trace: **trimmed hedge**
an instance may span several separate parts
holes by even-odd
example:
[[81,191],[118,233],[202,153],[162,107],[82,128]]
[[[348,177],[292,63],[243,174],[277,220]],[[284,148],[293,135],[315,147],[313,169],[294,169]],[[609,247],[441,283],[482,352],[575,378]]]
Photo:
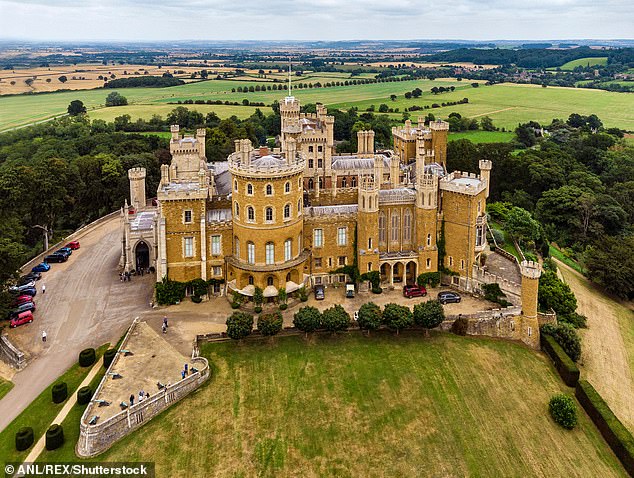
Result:
[[79,355],[79,365],[82,367],[88,367],[94,364],[96,360],[96,354],[95,349],[89,348],[81,351]]
[[114,349],[109,349],[104,353],[103,358],[103,362],[104,368],[108,368],[114,359],[117,353],[117,350],[113,348]]
[[64,442],[64,437],[62,425],[54,424],[46,431],[45,441],[45,445],[47,450],[54,450],[62,446]]
[[634,438],[631,434],[614,414],[600,395],[588,381],[584,380],[579,380],[576,387],[575,394],[580,403],[588,414],[614,452],[630,475],[634,477]]
[[32,427],[22,427],[17,432],[15,437],[16,451],[22,451],[26,450],[31,447],[34,441],[34,433]]
[[77,392],[77,403],[80,405],[84,405],[89,403],[92,397],[93,393],[92,389],[88,386],[87,386],[80,388]]
[[61,403],[67,399],[68,393],[67,384],[64,382],[60,382],[55,384],[52,388],[52,401],[55,403]]
[[552,336],[545,334],[541,334],[541,345],[543,350],[548,354],[566,385],[573,387],[577,384],[580,374],[578,367],[555,340]]

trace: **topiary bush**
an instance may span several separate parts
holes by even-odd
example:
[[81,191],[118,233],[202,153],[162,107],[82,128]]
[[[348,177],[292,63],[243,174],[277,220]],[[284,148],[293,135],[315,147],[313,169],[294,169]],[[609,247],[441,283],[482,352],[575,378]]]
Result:
[[26,450],[31,447],[34,441],[34,433],[32,427],[23,427],[18,430],[15,436],[15,445],[17,451],[22,451]]
[[227,336],[235,340],[240,340],[251,334],[253,327],[253,316],[243,312],[235,312],[226,320],[227,330]]
[[90,366],[94,364],[96,360],[96,352],[94,348],[89,348],[81,351],[79,355],[79,365],[82,367],[86,367]]
[[284,303],[283,303],[279,305],[279,309],[282,310],[282,311],[287,309],[288,308],[288,304]]
[[345,330],[350,326],[350,316],[341,305],[337,304],[323,311],[321,319],[321,323],[322,327],[331,332],[335,332]]
[[263,309],[262,307],[258,305],[254,309],[255,313],[259,314],[260,313],[261,313]]
[[389,303],[385,305],[382,318],[384,323],[390,330],[395,331],[398,336],[399,331],[412,326],[413,322],[413,315],[409,307],[393,303]]
[[320,312],[317,308],[310,306],[306,306],[299,309],[294,315],[293,324],[299,330],[307,334],[313,332],[321,327],[321,323],[322,317]]
[[117,353],[117,350],[113,348],[114,349],[109,349],[104,353],[103,358],[103,362],[104,368],[108,368],[113,361]]
[[372,293],[377,294],[381,294],[383,291],[384,290],[380,287],[373,287],[371,290]]
[[88,386],[87,386],[80,388],[77,392],[77,403],[80,405],[84,405],[89,403],[92,397],[93,393],[92,389]]
[[58,448],[62,446],[64,442],[64,435],[62,425],[55,424],[50,426],[46,433],[45,438],[46,449],[50,451]]
[[278,312],[267,314],[263,314],[258,317],[257,324],[257,328],[263,336],[273,336],[279,333],[282,329],[283,324],[283,320],[282,315]]
[[195,296],[191,296],[191,299],[193,303],[200,303],[202,302],[202,298],[199,296],[193,295]]
[[305,288],[306,287],[301,287],[298,292],[298,295],[301,302],[305,302],[308,301],[308,294]]
[[360,329],[370,331],[378,329],[382,322],[382,312],[379,306],[372,302],[367,302],[362,305],[359,310],[358,315],[357,323]]
[[549,402],[549,411],[556,423],[569,430],[573,429],[577,424],[577,412],[576,405],[572,397],[564,394],[557,394],[552,397]]
[[60,382],[55,384],[52,388],[52,401],[55,403],[61,403],[67,399],[68,393],[67,384],[64,382]]

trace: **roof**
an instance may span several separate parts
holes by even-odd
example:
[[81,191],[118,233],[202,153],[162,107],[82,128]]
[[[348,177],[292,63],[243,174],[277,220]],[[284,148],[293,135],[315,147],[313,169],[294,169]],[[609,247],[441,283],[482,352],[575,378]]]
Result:
[[358,205],[354,204],[355,205],[340,205],[318,206],[314,206],[305,208],[305,214],[313,216],[325,216],[339,214],[356,214],[358,210]]
[[157,211],[144,211],[136,214],[134,218],[130,222],[130,227],[131,231],[149,230],[153,229],[154,221]]
[[[346,155],[342,156],[333,156],[332,169],[339,170],[369,170],[374,169],[375,161],[373,157],[367,158],[362,158],[356,155]],[[390,160],[386,155],[381,155],[383,159],[384,168],[389,168],[390,164]]]
[[189,192],[198,191],[200,188],[198,181],[188,181],[186,182],[171,182],[163,186],[162,189],[163,192],[176,191],[180,191]]
[[271,155],[268,155],[260,157],[251,160],[251,165],[259,169],[278,169],[287,165],[286,160],[279,156]]
[[219,195],[227,195],[231,194],[232,189],[231,188],[231,173],[227,170],[215,175],[215,183],[218,196]]
[[232,217],[232,212],[230,208],[225,208],[221,209],[213,209],[207,210],[207,223],[222,222],[231,221]]

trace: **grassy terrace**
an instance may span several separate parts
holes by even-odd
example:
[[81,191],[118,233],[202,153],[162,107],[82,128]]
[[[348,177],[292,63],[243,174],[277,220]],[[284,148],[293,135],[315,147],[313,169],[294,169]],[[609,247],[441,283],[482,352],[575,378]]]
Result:
[[499,223],[490,220],[489,224],[490,228],[498,230],[502,232],[504,237],[504,244],[498,244],[502,249],[516,257],[520,263],[522,260],[521,255],[515,246],[512,238],[508,232],[504,230],[503,226]]
[[[589,477],[626,476],[624,471],[588,418],[581,413],[578,429],[567,431],[554,424],[546,409],[550,395],[567,390],[544,356],[513,343],[440,334],[427,339],[416,333],[405,333],[399,336],[376,334],[368,338],[356,334],[316,337],[308,344],[302,337],[279,338],[272,342],[207,344],[201,351],[212,364],[212,377],[206,385],[119,443],[99,458],[108,461],[156,461],[157,476],[351,476],[585,476]],[[68,453],[58,454],[60,459],[77,460]]]
[[12,389],[14,385],[11,381],[0,378],[0,400]]
[[583,275],[586,271],[581,264],[567,256],[566,254],[559,249],[551,245],[549,248],[549,254],[553,257],[559,260]]

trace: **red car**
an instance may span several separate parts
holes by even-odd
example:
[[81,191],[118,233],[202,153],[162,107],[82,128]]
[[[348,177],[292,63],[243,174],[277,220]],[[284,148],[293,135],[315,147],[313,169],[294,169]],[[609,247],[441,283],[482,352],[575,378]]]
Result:
[[80,248],[80,244],[79,241],[70,241],[65,247],[69,248],[72,250],[76,250]]
[[403,293],[404,297],[410,298],[415,297],[422,297],[427,295],[427,291],[426,291],[425,287],[414,285],[406,285],[403,289]]
[[18,316],[10,320],[10,327],[13,328],[27,323],[31,323],[33,320],[33,316],[31,311],[27,311],[16,315]]
[[20,295],[14,300],[13,304],[14,308],[24,303],[31,302],[33,301],[33,297],[29,295]]

